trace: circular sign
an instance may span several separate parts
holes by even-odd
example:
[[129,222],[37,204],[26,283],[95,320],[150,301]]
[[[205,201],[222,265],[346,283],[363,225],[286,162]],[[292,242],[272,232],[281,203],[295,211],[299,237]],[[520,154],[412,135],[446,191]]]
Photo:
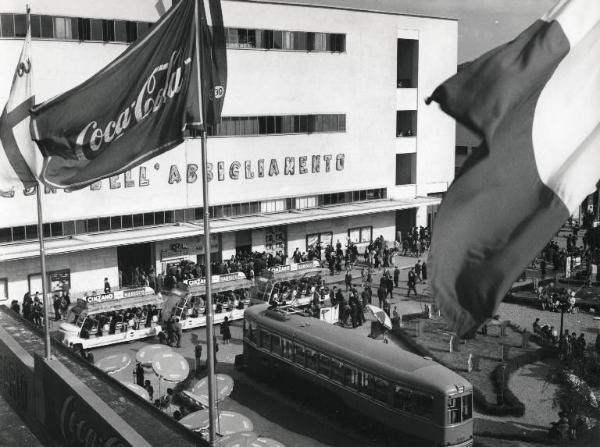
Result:
[[132,391],[148,401],[150,400],[150,398],[149,394],[146,389],[134,383],[121,381],[121,383]]
[[127,367],[131,362],[131,358],[128,354],[124,353],[120,353],[116,354],[110,355],[101,359],[94,365],[106,373],[111,374],[120,371]]
[[[225,374],[216,374],[215,379],[217,391],[217,402],[221,401],[230,395],[233,390],[234,382],[230,376]],[[208,405],[208,378],[206,377],[202,379],[192,388],[191,393],[198,396],[198,400],[206,406]]]
[[175,352],[169,351],[171,352],[158,352],[153,358],[152,363],[152,367],[155,373],[162,379],[172,382],[179,382],[185,380],[189,374],[189,365],[183,356]]
[[137,352],[136,357],[136,361],[140,362],[144,366],[152,366],[152,361],[155,355],[161,352],[172,352],[172,348],[170,346],[159,344],[154,344],[152,345],[148,345],[142,348]]
[[208,428],[209,424],[209,413],[208,409],[204,409],[189,414],[179,420],[180,423],[191,430],[195,431]]

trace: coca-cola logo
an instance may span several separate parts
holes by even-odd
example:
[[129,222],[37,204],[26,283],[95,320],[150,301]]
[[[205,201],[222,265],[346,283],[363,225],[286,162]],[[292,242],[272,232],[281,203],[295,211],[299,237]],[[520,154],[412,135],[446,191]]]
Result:
[[177,50],[172,53],[169,62],[156,66],[143,84],[135,99],[115,118],[103,123],[95,120],[91,121],[81,129],[76,139],[76,155],[79,160],[91,160],[97,157],[102,151],[103,146],[123,136],[134,123],[139,123],[152,114],[157,112],[170,100],[181,91],[183,80],[183,69],[191,62],[189,58],[182,62],[181,50]]
[[64,401],[60,413],[60,434],[70,445],[86,447],[125,447],[129,445],[118,436],[111,436],[106,438],[98,434],[95,427],[88,422],[88,418],[77,409],[76,400],[75,396],[68,396]]

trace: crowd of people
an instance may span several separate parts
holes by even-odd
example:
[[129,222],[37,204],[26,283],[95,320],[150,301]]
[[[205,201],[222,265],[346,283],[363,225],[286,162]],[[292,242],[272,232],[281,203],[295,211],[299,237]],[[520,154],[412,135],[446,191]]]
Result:
[[576,302],[576,292],[570,289],[564,288],[556,288],[553,281],[546,286],[540,285],[537,290],[537,298],[542,309],[554,312],[558,312],[565,311],[563,312],[573,313],[577,311]]
[[80,333],[80,338],[86,338],[113,334],[126,331],[130,329],[138,330],[145,327],[150,327],[158,322],[160,318],[160,309],[155,305],[144,305],[146,306],[134,307],[117,311],[107,312],[89,315],[72,313],[70,323],[83,326]]

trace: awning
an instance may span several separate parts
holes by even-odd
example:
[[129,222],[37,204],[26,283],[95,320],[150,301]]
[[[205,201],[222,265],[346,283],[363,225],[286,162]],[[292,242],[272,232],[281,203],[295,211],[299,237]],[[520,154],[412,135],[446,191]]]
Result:
[[88,303],[85,302],[81,299],[78,300],[76,307],[89,314],[93,314],[109,312],[121,310],[136,307],[141,307],[147,305],[156,305],[159,309],[165,301],[161,295],[156,295],[152,294],[152,295],[139,296],[108,301]]
[[[441,204],[441,199],[433,197],[419,197],[411,200],[384,200],[352,203],[301,210],[294,210],[270,214],[263,214],[217,219],[211,219],[211,233],[220,233],[323,220],[328,220],[345,217],[383,213],[398,210]],[[52,255],[119,246],[199,236],[203,234],[202,220],[164,225],[90,234],[77,235],[45,240],[45,251],[47,255]],[[0,262],[39,257],[39,245],[37,241],[0,245]]]

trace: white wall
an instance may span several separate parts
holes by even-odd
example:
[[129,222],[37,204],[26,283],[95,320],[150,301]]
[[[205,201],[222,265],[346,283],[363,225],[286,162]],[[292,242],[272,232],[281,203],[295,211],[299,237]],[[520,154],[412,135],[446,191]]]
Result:
[[[118,288],[117,248],[109,248],[46,257],[46,268],[48,272],[66,269],[70,269],[71,289],[71,296],[75,297],[89,291],[103,289],[105,276],[113,288]],[[24,294],[29,290],[28,275],[41,273],[39,258],[29,258],[29,259],[0,263],[0,278],[8,278],[8,291],[9,301],[15,299],[21,302]],[[41,290],[41,284],[38,289],[31,291],[34,293]]]
[[[211,204],[218,204],[339,191],[395,186],[396,43],[399,30],[417,31],[419,38],[419,64],[417,162],[417,181],[419,185],[444,185],[452,179],[454,166],[454,124],[434,106],[424,106],[421,100],[456,69],[456,21],[310,7],[223,1],[225,26],[235,27],[340,33],[346,33],[346,52],[342,54],[253,50],[228,50],[229,77],[224,116],[274,114],[345,113],[347,132],[309,135],[209,138],[208,153],[215,177],[210,184]],[[186,164],[200,164],[199,143],[191,141],[144,164],[145,176],[141,176],[139,167],[131,171],[131,186],[126,187],[123,174],[111,188],[105,179],[100,190],[92,191],[88,188],[70,193],[60,191],[44,196],[45,221],[53,221],[201,206],[201,180],[186,183]],[[123,44],[88,43],[33,40],[32,47],[34,81],[37,103],[73,87],[104,66],[127,47]],[[29,1],[34,12],[56,14],[152,20],[158,17],[153,1],[146,0],[101,2],[89,0]],[[35,199],[19,193],[12,199],[0,198],[0,227],[33,224],[35,220]],[[16,61],[22,45],[22,39],[0,40],[1,60]],[[299,156],[321,155],[321,173],[298,174]],[[0,104],[7,98],[14,69],[14,63],[0,65]],[[278,176],[258,178],[256,168],[262,158],[267,170],[271,159],[277,159],[280,171]],[[25,0],[11,0],[0,5],[0,12],[24,10]],[[284,157],[295,157],[296,175],[284,175]],[[242,163],[239,180],[232,180],[228,173],[233,161]],[[245,179],[243,163],[250,160],[255,177]],[[176,167],[182,180],[168,184],[172,165]],[[344,153],[344,170],[336,170],[335,156]],[[325,172],[323,158],[326,154],[333,157],[331,171]],[[217,179],[217,162],[223,162],[225,169],[224,180]]]

